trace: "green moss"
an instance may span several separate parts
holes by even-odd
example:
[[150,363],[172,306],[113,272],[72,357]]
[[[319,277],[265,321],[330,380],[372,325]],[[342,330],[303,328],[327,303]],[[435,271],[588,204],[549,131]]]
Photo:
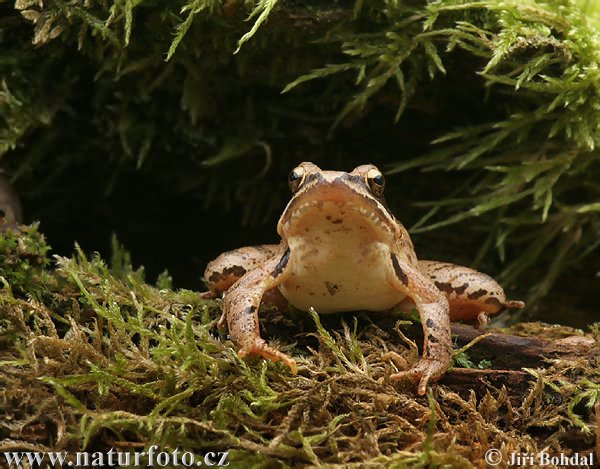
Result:
[[[299,465],[341,464],[345,466],[426,467],[452,465],[474,468],[488,447],[520,448],[531,453],[546,447],[558,452],[568,451],[569,439],[563,439],[565,428],[586,430],[590,416],[581,416],[578,402],[591,406],[597,402],[598,363],[558,362],[534,374],[536,382],[523,405],[512,404],[505,389],[492,390],[482,397],[461,397],[441,385],[424,397],[414,397],[413,390],[387,381],[395,366],[381,357],[389,350],[412,362],[417,347],[399,330],[389,333],[373,323],[333,328],[323,326],[316,312],[310,312],[317,330],[288,352],[299,362],[299,374],[293,377],[281,363],[239,359],[230,342],[214,335],[219,309],[218,301],[201,300],[194,292],[159,289],[147,284],[127,260],[129,255],[115,242],[114,265],[108,266],[97,256],[87,257],[79,250],[74,258],[59,257],[52,264],[34,226],[18,233],[6,231],[1,233],[2,243],[36,246],[41,259],[39,274],[51,278],[37,300],[10,284],[0,291],[3,319],[0,329],[0,414],[0,449],[105,450],[112,446],[158,445],[163,450],[182,448],[199,454],[206,451],[229,451],[233,467],[289,467]],[[547,431],[527,437],[528,427],[542,425]],[[546,398],[548,389],[561,394],[560,404]],[[282,334],[280,346],[284,350],[295,338]],[[263,322],[267,335],[276,322]]]
[[44,284],[52,279],[46,271],[50,262],[48,256],[50,249],[43,236],[38,230],[37,225],[14,228],[5,228],[0,239],[0,277],[4,279],[4,287],[21,294],[30,294],[36,297],[48,288]]

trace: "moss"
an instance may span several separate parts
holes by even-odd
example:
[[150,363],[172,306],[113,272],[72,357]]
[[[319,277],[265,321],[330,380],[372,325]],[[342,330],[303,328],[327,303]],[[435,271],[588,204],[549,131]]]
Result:
[[0,238],[0,275],[4,280],[4,288],[10,289],[23,295],[29,294],[35,297],[44,292],[46,287],[45,283],[51,281],[52,277],[48,275],[47,270],[50,262],[48,256],[50,249],[43,236],[38,230],[37,225],[14,228],[4,228],[3,234]]
[[[311,313],[316,328],[312,334],[295,337],[298,342],[290,352],[299,360],[299,374],[293,377],[281,363],[239,359],[228,341],[214,336],[219,310],[218,301],[200,300],[195,292],[158,289],[144,282],[141,271],[132,269],[122,248],[115,242],[115,265],[108,266],[97,256],[88,258],[80,251],[72,258],[58,257],[53,264],[42,253],[41,271],[55,282],[47,282],[40,301],[9,287],[0,290],[0,305],[4,319],[0,331],[0,413],[0,450],[36,449],[41,450],[100,450],[157,444],[162,450],[181,448],[196,452],[229,450],[233,467],[274,467],[334,465],[349,467],[432,467],[445,466],[476,467],[488,447],[501,448],[503,452],[570,451],[568,431],[588,431],[590,414],[581,412],[579,402],[590,406],[597,401],[598,363],[557,362],[542,370],[531,371],[535,382],[522,405],[512,402],[506,389],[492,389],[484,396],[461,397],[443,386],[437,386],[425,397],[415,397],[410,390],[387,382],[394,365],[381,358],[389,350],[412,360],[416,347],[400,330],[388,332],[372,322],[330,328],[323,326],[315,311]],[[28,246],[41,241],[34,226],[20,231],[20,242]],[[293,334],[282,334],[280,346],[286,350],[294,340]],[[3,242],[15,238],[14,232],[2,232]],[[272,322],[265,322],[266,334],[270,334]],[[529,432],[535,426],[544,431]]]

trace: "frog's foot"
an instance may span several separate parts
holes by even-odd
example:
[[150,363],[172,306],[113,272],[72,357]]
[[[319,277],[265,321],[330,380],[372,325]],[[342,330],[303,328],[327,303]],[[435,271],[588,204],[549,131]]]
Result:
[[477,329],[481,331],[482,330],[484,330],[487,325],[490,321],[489,314],[485,311],[481,311],[477,316]]
[[223,311],[217,324],[217,327],[221,332],[222,330],[223,332],[227,325],[227,320],[225,311]]
[[390,360],[394,362],[399,369],[406,370],[409,368],[409,364],[407,360],[402,356],[396,352],[392,351],[388,351],[381,356],[382,360],[386,361]]
[[274,362],[281,361],[290,368],[291,372],[295,375],[297,372],[297,365],[295,360],[287,355],[270,346],[261,338],[256,338],[252,343],[245,345],[238,351],[238,355],[243,358],[248,356],[257,355]]
[[[490,313],[487,311],[481,311],[477,316],[477,328],[482,331],[487,326],[490,321]],[[511,308],[522,309],[525,305],[523,301],[515,300],[509,300],[502,303],[499,312],[506,310]],[[493,314],[499,314],[497,312]]]
[[444,361],[436,360],[429,358],[420,358],[413,367],[406,371],[396,373],[390,376],[390,380],[393,382],[397,381],[410,380],[414,381],[419,380],[418,389],[418,394],[423,396],[426,392],[428,383],[438,379],[445,373],[449,366],[449,364]]
[[209,290],[210,291],[202,292],[199,295],[200,299],[213,299],[218,298],[221,294],[221,293],[217,291]]

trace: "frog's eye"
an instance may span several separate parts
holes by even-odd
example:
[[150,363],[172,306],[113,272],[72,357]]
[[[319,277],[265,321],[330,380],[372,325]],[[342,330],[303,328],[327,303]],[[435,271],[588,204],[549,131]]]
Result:
[[298,166],[289,174],[288,181],[289,187],[292,192],[296,192],[304,179],[305,175],[305,170],[302,166]]
[[385,180],[383,175],[378,169],[373,168],[368,171],[366,177],[366,181],[369,187],[375,196],[379,197],[383,195],[385,184]]

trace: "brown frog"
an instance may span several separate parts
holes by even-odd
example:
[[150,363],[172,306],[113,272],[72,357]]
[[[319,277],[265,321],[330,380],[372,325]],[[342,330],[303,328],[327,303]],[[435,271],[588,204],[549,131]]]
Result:
[[258,355],[274,361],[283,361],[295,373],[297,364],[294,359],[267,344],[259,334],[258,310],[262,300],[283,307],[288,303],[304,311],[312,307],[320,314],[354,310],[383,311],[399,306],[415,307],[419,312],[424,333],[423,356],[411,369],[391,376],[392,381],[410,377],[419,380],[418,393],[425,394],[428,381],[438,379],[451,365],[452,348],[450,321],[460,319],[485,321],[488,316],[510,307],[521,308],[524,304],[519,301],[506,301],[503,289],[489,276],[466,267],[435,261],[418,261],[408,232],[389,211],[383,196],[385,182],[382,173],[373,165],[361,165],[350,173],[322,170],[313,163],[304,162],[289,174],[289,183],[293,196],[278,222],[278,232],[282,239],[280,244],[247,247],[224,253],[208,265],[204,275],[211,290],[204,297],[214,297],[224,291],[223,310],[219,328],[227,323],[231,339],[239,348],[239,356]]

